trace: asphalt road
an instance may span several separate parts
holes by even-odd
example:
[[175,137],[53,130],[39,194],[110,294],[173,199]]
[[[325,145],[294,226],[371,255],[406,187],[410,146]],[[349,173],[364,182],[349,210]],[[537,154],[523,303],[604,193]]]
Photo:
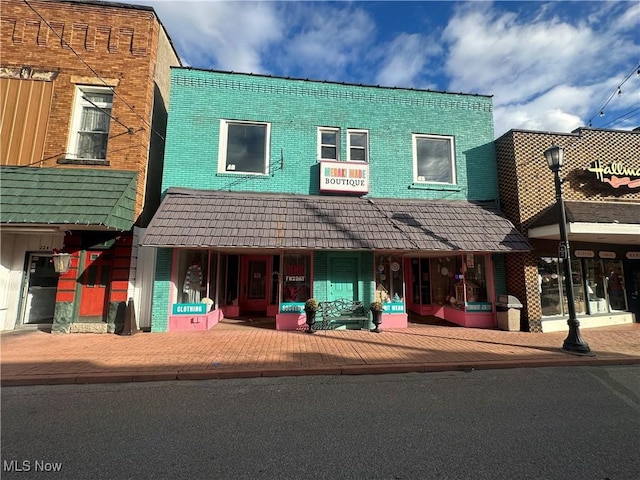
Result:
[[1,434],[2,479],[280,479],[465,479],[640,480],[640,366],[548,368],[371,376],[334,376],[217,380],[213,381],[31,387],[7,387],[2,389]]

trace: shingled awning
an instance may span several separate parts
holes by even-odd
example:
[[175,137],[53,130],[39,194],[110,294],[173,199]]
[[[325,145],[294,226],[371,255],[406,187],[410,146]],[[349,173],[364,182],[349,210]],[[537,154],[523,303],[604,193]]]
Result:
[[498,210],[493,202],[485,204],[460,201],[399,200],[325,196],[306,196],[262,193],[191,190],[171,188],[149,225],[142,240],[143,245],[161,247],[293,249],[332,249],[464,251],[505,252],[531,250],[528,242]]
[[132,229],[134,219],[137,177],[137,172],[92,169],[16,167],[1,167],[0,172],[0,223],[4,226],[9,225],[22,226],[45,225],[66,227],[77,226],[91,226],[122,231]]

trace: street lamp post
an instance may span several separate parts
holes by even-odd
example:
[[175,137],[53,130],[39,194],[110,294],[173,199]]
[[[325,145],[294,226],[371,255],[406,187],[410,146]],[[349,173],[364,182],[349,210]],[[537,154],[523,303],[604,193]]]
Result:
[[554,145],[544,152],[544,155],[549,167],[554,172],[556,196],[556,203],[560,212],[560,221],[559,225],[560,233],[559,256],[563,262],[567,295],[569,318],[567,322],[569,329],[569,333],[563,344],[562,350],[572,354],[585,355],[590,354],[590,349],[587,343],[581,338],[580,329],[580,323],[576,316],[574,295],[569,243],[566,228],[566,215],[562,191],[562,184],[559,173],[562,167],[564,156],[564,148]]

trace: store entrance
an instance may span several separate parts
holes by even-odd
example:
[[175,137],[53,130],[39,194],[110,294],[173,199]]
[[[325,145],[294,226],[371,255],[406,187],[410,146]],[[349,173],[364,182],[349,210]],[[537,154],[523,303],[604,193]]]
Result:
[[266,314],[268,302],[268,280],[271,276],[268,270],[269,266],[269,256],[243,256],[241,264],[241,284],[240,300],[239,304],[241,313],[257,312]]
[[58,279],[59,275],[55,272],[51,254],[37,254],[33,253],[28,255],[25,284],[23,289],[21,318],[23,324],[49,324],[53,322]]
[[626,262],[624,266],[625,274],[625,282],[627,293],[628,310],[635,315],[635,321],[640,323],[640,260],[631,260]]

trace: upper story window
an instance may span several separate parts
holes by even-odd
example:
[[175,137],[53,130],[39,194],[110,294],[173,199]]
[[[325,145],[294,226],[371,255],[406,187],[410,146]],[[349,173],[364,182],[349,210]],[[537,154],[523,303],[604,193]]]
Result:
[[368,131],[364,130],[348,130],[348,143],[347,147],[348,155],[347,161],[353,161],[368,162]]
[[331,160],[338,161],[340,158],[340,130],[337,128],[323,128],[318,128],[318,158],[321,160]]
[[270,128],[270,123],[245,122],[221,120],[218,171],[227,173],[260,174],[267,174],[269,170]]
[[413,143],[414,183],[435,183],[456,184],[455,167],[454,138],[450,136],[441,136],[413,134]]
[[71,158],[84,159],[105,160],[106,156],[113,99],[113,92],[110,88],[92,87],[77,87],[71,126],[71,133],[69,138],[68,153]]

